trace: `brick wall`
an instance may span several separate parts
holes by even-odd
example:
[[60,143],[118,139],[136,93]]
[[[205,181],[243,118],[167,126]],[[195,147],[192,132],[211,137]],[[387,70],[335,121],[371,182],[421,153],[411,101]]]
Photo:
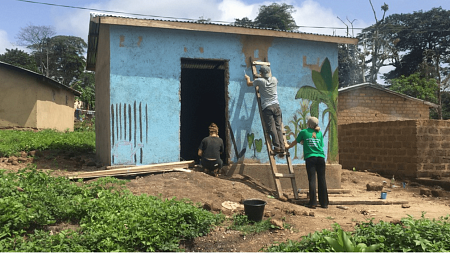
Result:
[[450,176],[450,120],[428,120],[426,121],[418,121],[417,126],[417,135],[418,157],[418,177],[437,175],[446,176]]
[[420,101],[409,99],[384,91],[370,87],[363,87],[360,88],[343,92],[339,92],[338,103],[338,124],[347,124],[357,122],[390,121],[416,119],[429,119],[429,106]]
[[408,120],[404,121],[398,121],[355,123],[338,126],[339,146],[339,151],[340,163],[343,169],[351,169],[354,167],[358,170],[368,170],[389,176],[394,175],[402,177],[416,177],[431,176],[437,174],[444,176],[450,176],[450,121],[430,120]]

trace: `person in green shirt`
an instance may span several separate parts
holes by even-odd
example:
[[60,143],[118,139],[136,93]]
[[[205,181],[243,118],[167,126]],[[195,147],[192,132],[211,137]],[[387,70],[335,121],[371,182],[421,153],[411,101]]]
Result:
[[309,194],[310,198],[309,202],[306,206],[310,208],[315,209],[317,205],[316,192],[316,175],[317,173],[318,193],[319,202],[322,208],[328,208],[329,200],[327,190],[325,172],[325,156],[323,148],[323,135],[318,124],[318,119],[315,117],[310,117],[307,122],[308,128],[302,130],[294,141],[286,146],[287,149],[291,148],[298,143],[303,145],[304,156],[309,184]]

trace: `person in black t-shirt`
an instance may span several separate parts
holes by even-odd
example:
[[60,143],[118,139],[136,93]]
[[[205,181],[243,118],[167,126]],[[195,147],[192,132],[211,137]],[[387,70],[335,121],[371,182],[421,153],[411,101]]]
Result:
[[223,141],[218,135],[219,129],[215,123],[211,123],[209,127],[209,136],[204,138],[201,143],[198,149],[198,154],[201,158],[201,164],[203,168],[207,173],[215,175],[214,171],[218,169],[220,170],[223,166],[223,162],[220,157],[220,155],[224,150],[224,146]]

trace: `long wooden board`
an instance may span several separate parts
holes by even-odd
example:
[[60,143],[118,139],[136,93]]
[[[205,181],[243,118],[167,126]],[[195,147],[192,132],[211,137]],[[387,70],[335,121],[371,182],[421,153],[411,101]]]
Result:
[[[372,200],[331,200],[329,201],[329,205],[395,205],[408,204],[408,201],[400,200],[378,200],[374,199]],[[307,204],[309,201],[309,199],[300,199],[298,200],[292,200],[292,203],[299,204]]]
[[117,176],[132,175],[148,173],[163,172],[174,171],[191,167],[193,167],[195,163],[192,159],[191,161],[176,162],[170,163],[166,163],[147,165],[137,166],[133,166],[126,168],[122,168],[106,170],[95,171],[89,172],[76,173],[69,177],[69,179],[92,178],[102,177],[109,176]]

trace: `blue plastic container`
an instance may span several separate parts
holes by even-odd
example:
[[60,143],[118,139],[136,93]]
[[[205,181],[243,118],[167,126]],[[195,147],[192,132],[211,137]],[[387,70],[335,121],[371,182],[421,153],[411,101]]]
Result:
[[381,199],[386,199],[387,195],[387,192],[381,192]]

